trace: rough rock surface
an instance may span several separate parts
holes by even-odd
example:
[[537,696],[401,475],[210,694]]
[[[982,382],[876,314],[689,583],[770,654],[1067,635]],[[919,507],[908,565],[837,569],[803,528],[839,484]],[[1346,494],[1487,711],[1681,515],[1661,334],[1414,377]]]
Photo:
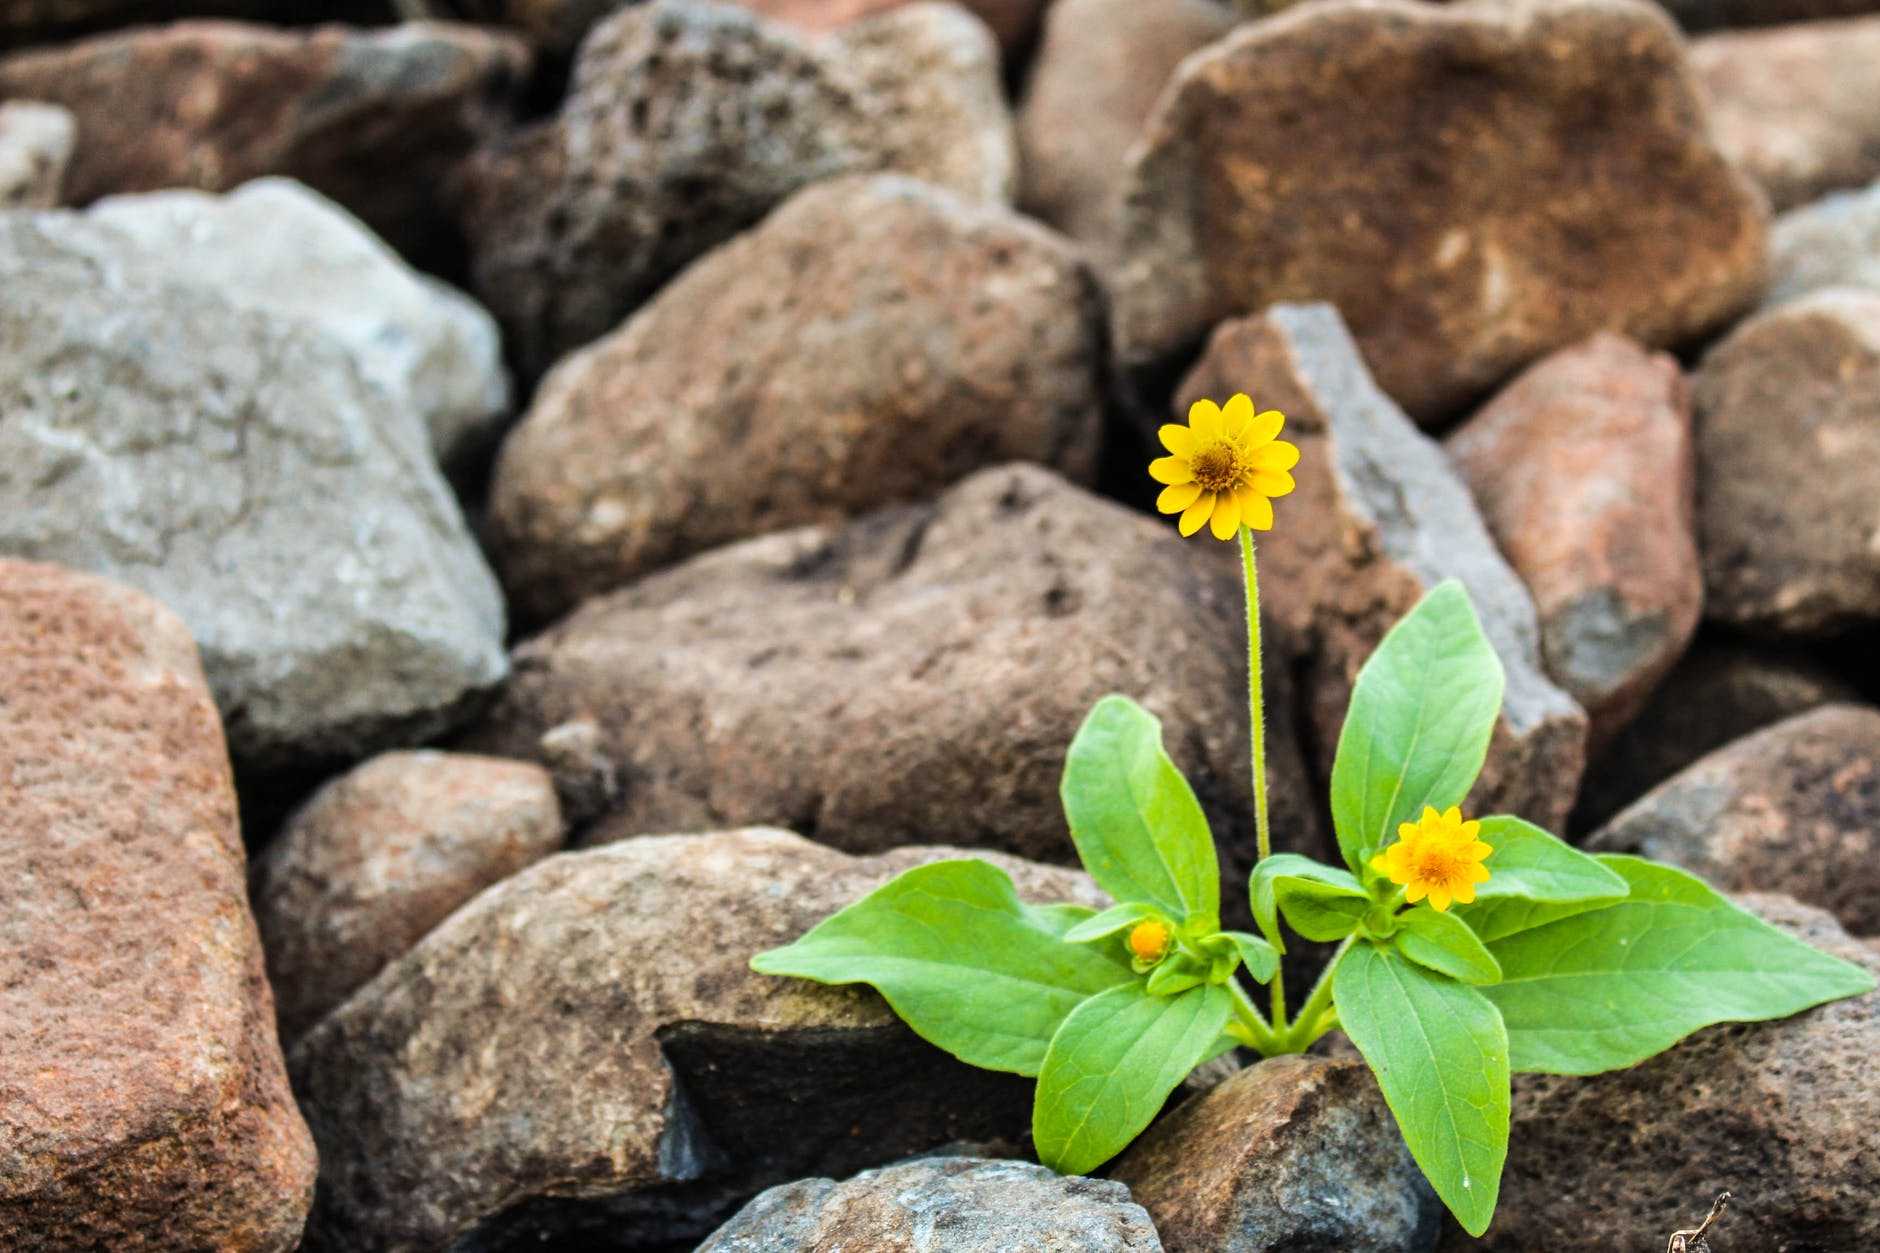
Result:
[[[908,4],[910,0],[737,0],[744,6],[777,21],[811,30],[837,30],[874,15],[893,11]],[[1047,8],[1047,0],[962,0],[963,5],[978,17],[994,34],[999,44],[1008,54],[1019,50],[1028,40],[1037,27],[1041,13]]]
[[1880,293],[1837,288],[1820,291],[1752,318],[1706,356],[1692,381],[1697,432],[1699,536],[1704,562],[1707,616],[1731,625],[1766,633],[1808,636],[1831,633],[1880,619],[1880,497],[1873,468],[1880,463]]
[[559,805],[550,775],[530,762],[424,751],[384,753],[325,785],[267,846],[255,869],[252,895],[284,1038],[291,1041],[478,892],[558,850],[564,833]]
[[1534,0],[1432,6],[1401,0],[1344,0],[1301,7],[1245,26],[1182,65],[1133,154],[1119,230],[1114,323],[1119,359],[1132,369],[1163,361],[1195,345],[1216,322],[1290,300],[1327,300],[1341,309],[1385,391],[1421,420],[1442,416],[1540,354],[1602,329],[1621,330],[1654,347],[1695,338],[1754,299],[1763,275],[1766,209],[1749,184],[1710,144],[1679,35],[1659,10],[1637,0]]
[[0,1247],[30,1253],[88,1249],[283,1251],[295,1248],[312,1199],[314,1149],[287,1086],[258,939],[247,908],[233,784],[215,710],[186,627],[153,600],[119,585],[52,566],[0,560],[0,919]]
[[20,96],[62,104],[76,115],[82,139],[65,182],[67,203],[84,204],[105,195],[179,187],[221,192],[268,173],[295,177],[346,207],[401,250],[422,255],[435,247],[441,225],[436,186],[463,153],[505,120],[508,100],[526,73],[530,57],[521,41],[494,32],[439,23],[406,23],[390,30],[364,31],[335,25],[302,34],[231,22],[185,22],[127,31],[0,58],[0,97]]
[[70,111],[54,105],[31,101],[19,100],[0,103],[0,208],[49,208],[59,203],[64,177],[76,140],[76,123]]
[[[1465,486],[1436,444],[1420,433],[1373,381],[1337,312],[1326,305],[1281,305],[1256,318],[1231,321],[1217,329],[1204,356],[1178,390],[1178,413],[1199,397],[1222,398],[1242,390],[1287,415],[1286,436],[1301,447],[1296,492],[1278,501],[1275,534],[1259,546],[1264,602],[1303,652],[1306,709],[1323,769],[1329,769],[1356,674],[1389,628],[1438,582],[1455,577],[1466,586],[1507,673],[1504,705],[1485,769],[1469,804],[1476,812],[1514,812],[1556,830],[1574,801],[1585,757],[1586,714],[1543,673],[1535,603],[1496,547]],[[1238,555],[1221,545],[1222,565],[1238,570]]]
[[[605,1235],[609,1249],[657,1248],[700,1237],[756,1190],[810,1174],[838,1175],[956,1141],[1020,1134],[1029,1126],[1030,1082],[967,1067],[912,1035],[871,990],[755,975],[746,964],[755,952],[793,940],[816,922],[904,869],[960,850],[916,847],[858,860],[778,830],[744,830],[715,835],[648,837],[549,858],[474,899],[325,1019],[292,1052],[293,1077],[321,1151],[321,1186],[309,1237],[314,1247],[505,1248]],[[1103,901],[1082,873],[996,858],[1029,900]]]
[[1689,395],[1677,362],[1666,354],[1651,354],[1620,335],[1601,334],[1534,364],[1445,441],[1448,453],[1472,492],[1490,530],[1535,600],[1546,672],[1587,710],[1593,752],[1629,721],[1687,646],[1701,616],[1703,585],[1695,537],[1694,462]]
[[[1545,1249],[1629,1253],[1640,1248],[1642,1232],[1662,1241],[1673,1229],[1690,1226],[1717,1193],[1728,1188],[1736,1198],[1715,1243],[1723,1250],[1854,1250],[1880,1240],[1880,1204],[1875,1200],[1871,1165],[1880,1155],[1880,1088],[1871,1082],[1874,1055],[1880,1048],[1880,992],[1774,1022],[1715,1026],[1634,1068],[1583,1078],[1523,1074],[1515,1079],[1510,1149],[1495,1223],[1484,1240],[1471,1242],[1452,1227],[1443,1248],[1528,1253]],[[1817,947],[1880,974],[1880,950],[1850,939],[1828,915],[1776,895],[1739,897],[1739,903]]]
[[1765,307],[1781,304],[1824,287],[1838,286],[1857,287],[1880,294],[1880,181],[1863,190],[1838,193],[1780,215],[1771,231],[1771,281],[1764,300]]
[[860,176],[818,184],[795,197],[754,230],[698,262],[616,333],[566,359],[539,388],[530,412],[505,443],[492,485],[491,530],[499,567],[521,613],[541,620],[645,572],[728,541],[926,496],[981,466],[1019,459],[1049,463],[1080,480],[1094,474],[1100,423],[1101,311],[1096,282],[1066,243],[1006,208],[976,204],[897,176]]
[[1272,1253],[1279,1250],[1337,1249],[1346,1253],[1428,1253],[1439,1235],[1441,1206],[1412,1159],[1370,1072],[1362,1061],[1291,1056],[1269,1059],[1234,1075],[1157,1122],[1118,1159],[1110,1172],[1149,1213],[1168,1253]]
[[[973,195],[1010,180],[1010,119],[996,97],[995,64],[961,52],[958,21],[927,8],[923,16],[859,28],[858,56],[851,58],[843,38],[818,39],[766,22],[731,4],[657,0],[623,10],[597,25],[583,44],[560,113],[478,153],[462,171],[464,214],[478,290],[505,325],[512,349],[530,375],[607,332],[687,263],[756,221],[795,191],[825,177],[889,167],[920,177],[957,179],[956,190]],[[928,136],[912,121],[911,112],[921,108],[953,124]],[[911,76],[892,62],[897,55],[948,75]],[[968,154],[1001,151],[990,177]]]
[[[558,764],[543,741],[594,724],[593,751],[613,765],[619,800],[587,839],[759,823],[788,826],[848,851],[874,851],[927,840],[994,848],[1048,862],[1073,857],[1057,794],[1066,749],[1092,704],[1109,692],[1127,693],[1163,720],[1169,753],[1190,778],[1214,826],[1229,884],[1245,879],[1253,846],[1245,702],[1244,608],[1237,570],[1175,536],[1173,528],[1094,497],[1040,468],[1015,466],[982,471],[928,504],[881,511],[840,527],[798,529],[721,549],[587,604],[515,653],[516,672],[499,702],[465,735],[462,747]],[[1275,830],[1295,852],[1319,850],[1323,802],[1308,792],[1291,724],[1285,649],[1276,645],[1265,673]]]
[[1797,206],[1834,189],[1862,186],[1880,173],[1880,35],[1880,14],[1849,20],[1800,24],[1762,31],[1717,33],[1693,40],[1690,59],[1702,86],[1718,147],[1763,187],[1778,210]]
[[1164,1247],[1147,1215],[1120,1183],[1077,1176],[1065,1177],[1034,1163],[965,1157],[938,1157],[867,1171],[841,1183],[823,1177],[781,1185],[759,1195],[700,1246],[698,1253],[851,1253],[858,1250],[905,1250],[910,1253],[1162,1253]]
[[1593,836],[1588,846],[1602,851],[1635,853],[1683,867],[1726,891],[1776,891],[1829,911],[1856,936],[1880,936],[1880,709],[1838,703],[1777,723],[1715,751],[1652,790]]
[[347,756],[437,733],[505,674],[502,601],[414,419],[390,408],[381,392],[363,382],[349,353],[303,326],[223,301],[204,288],[166,284],[129,238],[76,214],[0,214],[0,383],[8,411],[0,429],[0,553],[48,560],[117,577],[158,597],[183,617],[196,637],[236,754],[252,764]]
[[441,463],[454,464],[488,446],[508,410],[509,392],[495,320],[466,296],[412,269],[344,210],[292,179],[259,179],[224,197],[184,190],[107,198],[94,206],[88,215],[134,238],[171,281],[207,285],[236,304],[302,320],[350,348],[363,376],[386,392],[395,409],[423,419]]

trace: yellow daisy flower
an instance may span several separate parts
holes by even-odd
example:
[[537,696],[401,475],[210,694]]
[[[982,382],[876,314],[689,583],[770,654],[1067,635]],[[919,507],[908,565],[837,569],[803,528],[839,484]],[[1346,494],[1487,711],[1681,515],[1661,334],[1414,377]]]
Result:
[[1405,899],[1413,904],[1425,898],[1439,912],[1447,910],[1452,901],[1468,905],[1476,899],[1476,885],[1488,881],[1492,874],[1481,862],[1495,850],[1479,839],[1480,821],[1464,821],[1458,806],[1440,814],[1427,805],[1418,822],[1399,825],[1400,840],[1372,859],[1372,866],[1406,889]]
[[1296,445],[1275,439],[1286,420],[1278,410],[1257,411],[1245,393],[1233,395],[1223,407],[1210,400],[1199,400],[1189,408],[1188,425],[1164,424],[1158,434],[1170,455],[1152,461],[1148,473],[1165,486],[1156,503],[1162,514],[1180,514],[1179,532],[1190,537],[1206,522],[1217,539],[1232,539],[1241,525],[1264,532],[1273,526],[1272,500],[1295,490],[1291,471],[1301,455]]
[[1168,928],[1164,923],[1152,919],[1137,924],[1127,935],[1127,946],[1134,957],[1145,963],[1157,962],[1168,952],[1171,936]]

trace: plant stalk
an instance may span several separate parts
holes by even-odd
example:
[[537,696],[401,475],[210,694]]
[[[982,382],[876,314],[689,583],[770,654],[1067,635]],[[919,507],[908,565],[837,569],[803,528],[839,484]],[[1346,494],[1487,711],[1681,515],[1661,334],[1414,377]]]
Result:
[[1280,1035],[1281,1046],[1288,1052],[1302,1052],[1331,1027],[1330,1021],[1320,1026],[1318,1019],[1327,1018],[1333,995],[1333,976],[1339,963],[1358,938],[1354,933],[1343,940],[1323,970],[1296,1018],[1289,1029]]
[[[1271,855],[1265,758],[1261,623],[1256,560],[1251,528],[1243,525],[1238,529],[1242,554],[1247,611],[1249,704],[1251,728],[1251,765],[1255,812],[1257,863]],[[1285,1039],[1288,1026],[1282,971],[1276,970],[1270,984],[1273,1032],[1281,1039]]]
[[[1233,999],[1233,1010],[1236,1022],[1230,1024],[1228,1033],[1265,1057],[1275,1056],[1282,1050],[1280,1039],[1252,1001],[1239,979],[1235,977],[1228,980],[1227,985]],[[1234,1030],[1237,1025],[1241,1030]]]

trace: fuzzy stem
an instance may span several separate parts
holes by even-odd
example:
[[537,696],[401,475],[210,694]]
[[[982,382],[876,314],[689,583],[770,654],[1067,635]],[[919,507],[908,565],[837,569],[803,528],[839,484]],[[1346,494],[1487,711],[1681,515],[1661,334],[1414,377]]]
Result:
[[[1242,552],[1247,611],[1249,704],[1251,728],[1251,765],[1255,812],[1257,859],[1263,861],[1272,854],[1268,812],[1263,696],[1261,622],[1256,559],[1251,529],[1243,525],[1238,532]],[[1276,971],[1270,985],[1273,1032],[1283,1039],[1288,1027],[1282,971]]]
[[[1327,1013],[1331,1006],[1333,991],[1333,976],[1337,966],[1358,937],[1354,934],[1346,937],[1324,968],[1290,1029],[1281,1038],[1281,1044],[1287,1051],[1302,1052],[1333,1025],[1335,1018]],[[1322,1018],[1331,1020],[1321,1025]]]
[[1228,1033],[1266,1058],[1284,1051],[1279,1038],[1254,1004],[1237,977],[1229,980],[1227,986],[1233,998],[1233,1011],[1237,1021],[1229,1024]]

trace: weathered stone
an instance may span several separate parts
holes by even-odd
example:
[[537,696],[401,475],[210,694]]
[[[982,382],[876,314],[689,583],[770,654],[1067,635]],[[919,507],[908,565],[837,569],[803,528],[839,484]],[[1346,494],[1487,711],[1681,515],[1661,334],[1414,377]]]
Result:
[[67,203],[84,204],[105,195],[180,187],[222,192],[269,173],[296,178],[346,207],[402,251],[423,255],[436,250],[445,221],[436,195],[439,182],[470,147],[506,120],[506,104],[528,70],[529,52],[518,39],[468,27],[416,22],[377,32],[331,26],[304,34],[230,22],[185,22],[91,38],[74,44],[0,58],[0,97],[20,96],[60,103],[76,115],[82,138],[65,182]]
[[76,123],[70,111],[54,105],[18,100],[0,103],[0,208],[49,208],[59,203],[64,177],[76,141]]
[[1752,318],[1706,356],[1692,381],[1697,433],[1699,542],[1703,557],[1707,617],[1760,632],[1807,636],[1828,634],[1880,619],[1880,379],[1880,293],[1828,288]]
[[[840,1175],[954,1141],[1020,1134],[1028,1126],[1032,1084],[1018,1077],[971,1069],[915,1037],[871,990],[755,975],[746,965],[754,953],[786,942],[903,869],[960,851],[923,847],[857,860],[779,830],[742,830],[719,835],[648,837],[550,858],[476,897],[323,1021],[292,1051],[293,1076],[321,1151],[321,1186],[309,1237],[314,1247],[425,1250],[532,1247],[551,1238],[630,1251],[698,1239],[756,1190],[808,1174]],[[1029,900],[1103,901],[1081,873],[994,857]]]
[[1592,837],[1588,846],[1602,851],[1635,853],[1683,867],[1728,891],[1760,890],[1787,893],[1803,903],[1827,909],[1854,935],[1880,936],[1880,709],[1837,703],[1760,730],[1706,756],[1646,794]]
[[329,0],[310,6],[302,0],[141,0],[0,0],[0,50],[60,41],[104,29],[178,17],[240,18],[257,22],[304,23],[312,19],[330,22],[383,20],[388,6],[380,0]]
[[[934,838],[1056,862],[1073,857],[1057,794],[1066,748],[1092,705],[1110,691],[1131,695],[1163,720],[1169,753],[1190,778],[1213,823],[1229,884],[1245,879],[1254,843],[1248,762],[1243,601],[1237,569],[1176,538],[1171,527],[1105,502],[1036,467],[983,470],[929,504],[886,510],[837,528],[805,528],[725,547],[587,604],[515,653],[516,672],[499,702],[464,737],[462,747],[555,764],[540,741],[565,724],[596,723],[621,788],[619,806],[586,834],[597,841],[644,833],[760,823],[788,826],[850,851],[870,852]],[[1324,803],[1309,795],[1291,723],[1286,649],[1276,640],[1265,672],[1275,832],[1294,851],[1318,851]]]
[[273,178],[253,181],[226,197],[185,190],[107,198],[94,206],[89,215],[134,238],[170,282],[208,285],[238,307],[259,309],[303,321],[351,349],[366,380],[384,390],[397,411],[422,419],[441,462],[454,465],[488,447],[508,411],[509,391],[495,321],[468,297],[412,269],[344,210],[293,180]]
[[1778,210],[1802,204],[1834,189],[1861,186],[1880,175],[1880,35],[1880,15],[1840,21],[1806,23],[1760,31],[1717,33],[1693,40],[1690,60],[1700,80],[1718,147],[1762,186]]
[[[911,0],[736,0],[742,5],[778,22],[814,31],[838,30],[876,14],[888,12],[908,4]],[[994,34],[1001,48],[1009,55],[1026,46],[1035,31],[1049,0],[961,0]]]
[[1140,135],[1165,84],[1185,57],[1225,35],[1236,22],[1231,11],[1214,0],[1056,0],[1045,16],[1044,31],[1018,115],[1022,208],[1092,246],[1106,244],[1114,230],[1129,149]]
[[1345,1253],[1425,1253],[1436,1245],[1442,1208],[1418,1169],[1368,1069],[1362,1061],[1295,1056],[1270,1059],[1235,1075],[1161,1119],[1117,1160],[1110,1173],[1147,1209],[1168,1253],[1279,1253],[1284,1250],[1335,1249]]
[[504,675],[502,599],[427,448],[423,427],[363,381],[346,349],[298,323],[233,305],[203,287],[167,283],[133,239],[80,215],[13,213],[0,219],[0,391],[8,400],[0,431],[0,553],[50,560],[117,577],[164,600],[194,631],[236,755],[255,765],[306,763],[308,757],[347,757],[438,733]]
[[803,1180],[770,1189],[755,1198],[700,1246],[698,1253],[848,1253],[855,1250],[929,1250],[938,1253],[1007,1253],[1019,1249],[1047,1253],[1162,1253],[1163,1246],[1148,1216],[1121,1184],[1078,1176],[1065,1177],[1035,1163],[941,1156],[868,1171],[841,1183],[825,1178]]
[[1533,365],[1446,440],[1447,451],[1475,498],[1490,531],[1536,601],[1545,670],[1587,711],[1593,753],[1629,721],[1687,646],[1701,616],[1703,585],[1694,530],[1694,461],[1689,394],[1675,359],[1647,352],[1623,337],[1603,333]]
[[1101,311],[1096,282],[1066,243],[1009,210],[970,202],[896,176],[862,176],[820,184],[795,197],[759,227],[700,261],[616,333],[566,359],[539,388],[530,411],[504,444],[491,489],[492,542],[506,585],[522,613],[541,619],[661,566],[732,540],[927,496],[974,469],[1016,458],[1051,463],[1079,480],[1094,474],[1100,417]]
[[1621,330],[1652,346],[1683,342],[1713,328],[1756,297],[1762,278],[1766,211],[1759,196],[1710,144],[1679,35],[1658,9],[1635,0],[1527,0],[1434,6],[1401,0],[1342,0],[1305,6],[1242,28],[1182,64],[1131,157],[1113,278],[1117,351],[1126,368],[1143,369],[1192,348],[1215,323],[1283,301],[1325,299],[1340,308],[1385,391],[1422,421],[1443,416],[1536,356],[1600,329]]
[[1765,296],[1764,307],[1781,304],[1819,289],[1834,286],[1856,287],[1880,293],[1880,181],[1861,191],[1838,193],[1781,214],[1771,231],[1771,281]]
[[1295,493],[1279,501],[1275,534],[1260,545],[1261,582],[1267,608],[1288,630],[1302,654],[1306,707],[1324,770],[1329,769],[1356,674],[1389,628],[1435,585],[1451,577],[1464,583],[1507,674],[1504,706],[1471,807],[1478,812],[1513,812],[1556,830],[1574,801],[1585,757],[1586,714],[1543,673],[1535,603],[1496,547],[1465,486],[1436,444],[1420,433],[1373,381],[1337,312],[1328,306],[1279,305],[1260,317],[1227,322],[1218,328],[1201,360],[1178,389],[1178,412],[1200,397],[1219,399],[1243,390],[1287,415],[1286,437],[1301,447]]
[[1880,7],[1875,0],[1659,0],[1686,31],[1708,31],[1722,28],[1766,26],[1790,23],[1815,22],[1870,13]]
[[27,1253],[98,1249],[282,1251],[296,1247],[311,1199],[315,1163],[311,1141],[288,1089],[258,940],[247,907],[233,783],[217,717],[187,628],[153,600],[116,584],[44,564],[0,561],[0,906],[0,1247]]
[[269,845],[255,868],[253,898],[284,1038],[291,1041],[478,892],[558,850],[563,838],[562,818],[550,775],[539,767],[520,761],[425,751],[389,753],[373,759],[323,787]]

